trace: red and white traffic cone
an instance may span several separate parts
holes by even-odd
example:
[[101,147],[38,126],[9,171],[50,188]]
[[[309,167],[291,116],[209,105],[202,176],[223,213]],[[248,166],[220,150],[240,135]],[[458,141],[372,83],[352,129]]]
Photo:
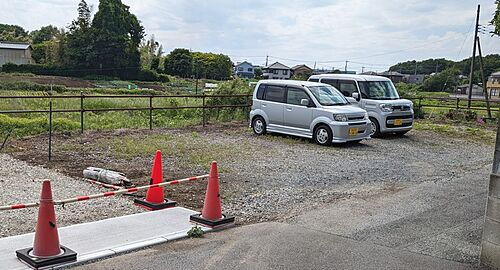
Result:
[[235,217],[228,217],[222,214],[221,207],[221,203],[219,189],[219,179],[217,165],[216,161],[212,161],[207,188],[205,197],[204,206],[201,214],[190,215],[190,221],[211,227],[215,227],[235,222]]
[[76,261],[77,257],[77,253],[66,247],[60,245],[56,221],[54,206],[51,189],[50,180],[43,181],[36,229],[33,247],[15,251],[20,260],[37,269],[43,267],[69,262]]
[[[150,187],[147,192],[145,199],[135,199],[134,202],[135,204],[148,210],[157,210],[174,207],[176,206],[176,202],[164,198],[164,190],[162,186],[158,186],[156,187]],[[157,150],[154,161],[152,170],[151,179],[151,185],[163,183],[162,157],[162,154],[160,150]]]

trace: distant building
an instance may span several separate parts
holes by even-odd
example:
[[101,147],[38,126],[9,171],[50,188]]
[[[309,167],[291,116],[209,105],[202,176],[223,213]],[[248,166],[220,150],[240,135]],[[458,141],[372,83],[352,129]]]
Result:
[[35,63],[31,56],[32,50],[31,45],[27,43],[9,42],[0,41],[0,67],[7,63],[22,64],[31,64]]
[[487,84],[487,89],[489,97],[493,99],[494,98],[500,98],[500,72],[494,72],[496,73],[492,73],[488,79]]
[[425,75],[421,74],[415,74],[417,75],[409,74],[405,74],[403,80],[405,82],[411,84],[422,84],[425,78]]
[[394,83],[404,82],[403,81],[404,75],[398,72],[390,71],[384,71],[386,72],[378,73],[379,76],[382,76],[388,78]]
[[246,61],[242,62],[240,62],[236,64],[235,69],[234,71],[236,76],[240,78],[254,78],[255,76],[254,70],[254,66],[250,63]]
[[307,66],[308,65],[297,65],[291,68],[292,74],[294,76],[308,76],[312,75],[313,71],[313,69]]
[[278,62],[276,62],[272,64],[263,68],[263,77],[266,79],[290,79],[291,75],[291,69],[287,66]]
[[[468,95],[469,93],[469,85],[467,84],[463,84],[465,85],[461,85],[457,86],[456,93],[458,95]],[[472,88],[472,96],[475,96],[484,97],[484,95],[483,88],[475,84],[474,84]]]
[[378,73],[373,71],[368,71],[360,73],[360,75],[376,75],[374,76],[378,75]]

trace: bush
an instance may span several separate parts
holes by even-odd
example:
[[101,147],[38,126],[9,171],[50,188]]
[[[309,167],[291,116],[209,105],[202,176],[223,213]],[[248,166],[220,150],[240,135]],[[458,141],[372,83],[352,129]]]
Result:
[[[6,115],[0,115],[0,131],[5,133],[12,130],[12,135],[16,137],[39,134],[43,133],[48,132],[49,122],[47,117],[24,118],[10,117]],[[75,130],[79,128],[79,123],[63,118],[54,118],[53,121],[53,131],[66,131]]]
[[475,111],[469,110],[461,110],[451,109],[453,110],[449,110],[449,112],[445,114],[445,117],[454,120],[459,120],[472,121],[477,119],[477,114]]
[[73,77],[99,76],[110,77],[116,77],[127,80],[128,79],[135,80],[168,82],[169,80],[168,76],[150,70],[136,69],[108,69],[100,70],[78,69],[74,69],[58,66],[51,65],[29,64],[18,65],[11,63],[7,63],[2,66],[2,72],[11,73],[30,73],[38,75],[64,76]]
[[40,91],[44,91],[46,92],[52,90],[58,92],[63,92],[67,90],[66,86],[60,85],[52,85],[52,87],[49,85],[41,84],[25,81],[0,81],[0,90],[21,90]]

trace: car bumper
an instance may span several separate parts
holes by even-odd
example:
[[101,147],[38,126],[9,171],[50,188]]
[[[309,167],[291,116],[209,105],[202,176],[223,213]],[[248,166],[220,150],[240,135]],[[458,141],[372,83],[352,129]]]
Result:
[[[384,117],[384,124],[381,128],[381,132],[384,133],[396,132],[412,130],[414,118],[413,114],[407,114],[409,113],[401,114],[396,114],[392,113]],[[398,122],[399,119],[399,124]]]
[[[331,122],[330,127],[333,133],[333,137],[332,142],[335,143],[343,143],[351,141],[357,141],[366,139],[370,139],[371,126],[371,122],[368,120],[360,122]],[[350,134],[350,130],[352,131],[353,129],[357,129],[356,135]]]

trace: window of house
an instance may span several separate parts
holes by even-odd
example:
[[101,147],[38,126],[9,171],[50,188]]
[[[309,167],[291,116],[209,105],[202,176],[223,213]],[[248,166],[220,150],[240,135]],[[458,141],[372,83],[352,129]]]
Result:
[[277,74],[275,75],[279,74],[279,70],[273,70],[273,74]]
[[357,92],[357,87],[354,81],[343,80],[339,80],[338,84],[338,88],[343,95],[347,97],[352,97],[352,93]]
[[287,102],[288,104],[304,106],[304,105],[301,104],[301,100],[304,99],[308,99],[310,103],[310,101],[309,97],[306,92],[301,89],[295,88],[288,88],[287,97]]
[[288,74],[288,70],[283,70],[283,75],[287,75]]
[[238,67],[238,71],[243,71],[243,67]]
[[264,99],[268,101],[279,102],[284,102],[285,100],[285,88],[281,86],[276,86],[268,85],[265,92]]
[[251,72],[253,71],[253,68],[247,68],[249,69],[246,71]]

